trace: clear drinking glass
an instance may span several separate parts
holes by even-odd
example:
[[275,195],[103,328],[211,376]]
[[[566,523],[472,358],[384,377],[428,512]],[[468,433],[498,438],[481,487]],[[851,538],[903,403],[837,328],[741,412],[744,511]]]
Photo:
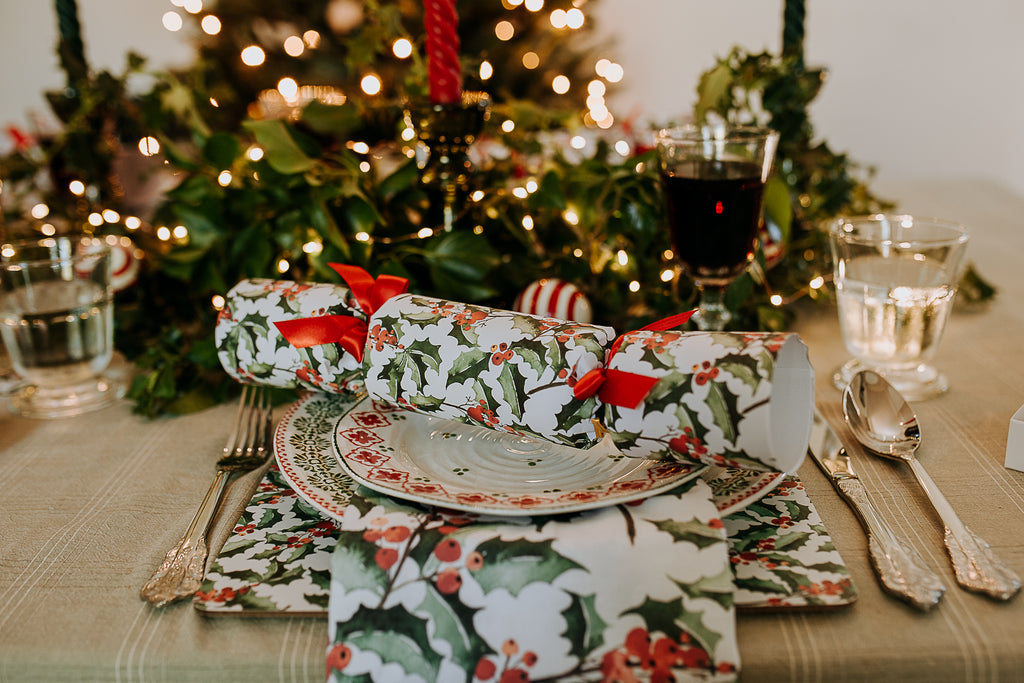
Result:
[[113,297],[111,285],[111,250],[102,239],[89,236],[62,236],[0,245],[0,332],[14,371],[28,383],[16,392],[12,399],[15,410],[28,417],[48,418],[70,416],[105,407],[124,394],[124,384],[105,375],[113,354]]
[[693,125],[661,130],[654,135],[659,156],[662,183],[675,257],[700,292],[699,309],[692,318],[701,330],[721,330],[732,316],[722,302],[725,288],[745,270],[754,255],[761,216],[763,189],[771,168],[779,136],[769,128],[721,125]]
[[829,228],[841,333],[846,348],[854,358],[839,367],[833,376],[833,384],[842,390],[857,371],[868,368],[881,374],[910,400],[923,400],[948,390],[948,378],[929,363],[940,343],[962,273],[969,234],[965,226],[949,221],[905,215],[880,214],[868,216],[836,219]]

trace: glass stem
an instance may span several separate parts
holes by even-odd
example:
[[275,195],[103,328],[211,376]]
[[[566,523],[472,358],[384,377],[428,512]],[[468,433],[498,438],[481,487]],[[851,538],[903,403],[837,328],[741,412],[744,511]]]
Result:
[[733,316],[724,305],[724,287],[710,286],[700,286],[701,297],[698,310],[692,318],[700,330],[721,331]]

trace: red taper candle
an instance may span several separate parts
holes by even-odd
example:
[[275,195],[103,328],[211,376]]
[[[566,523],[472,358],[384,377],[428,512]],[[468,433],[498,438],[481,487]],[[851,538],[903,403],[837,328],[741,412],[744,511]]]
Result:
[[459,63],[459,40],[457,31],[458,19],[454,0],[424,0],[424,16],[430,92],[430,98],[433,103],[447,104],[460,102],[461,98],[461,69]]

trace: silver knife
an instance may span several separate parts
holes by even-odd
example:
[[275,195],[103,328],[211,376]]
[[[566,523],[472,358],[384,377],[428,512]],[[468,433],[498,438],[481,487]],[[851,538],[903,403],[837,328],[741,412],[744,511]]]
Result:
[[850,458],[838,436],[824,418],[816,411],[814,416],[808,453],[855,512],[868,536],[869,551],[874,568],[883,588],[922,611],[926,611],[937,605],[946,589],[941,581],[926,565],[918,553],[909,545],[898,538],[874,507],[850,462]]

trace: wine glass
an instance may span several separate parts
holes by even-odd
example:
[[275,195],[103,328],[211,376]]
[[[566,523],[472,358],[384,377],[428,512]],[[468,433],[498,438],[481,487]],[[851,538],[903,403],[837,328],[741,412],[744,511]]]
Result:
[[763,191],[779,140],[776,132],[763,127],[708,124],[684,126],[657,131],[655,137],[660,163],[661,182],[665,198],[675,257],[700,292],[699,308],[692,318],[701,330],[722,330],[732,316],[722,301],[726,287],[745,270],[754,255],[761,213]]

